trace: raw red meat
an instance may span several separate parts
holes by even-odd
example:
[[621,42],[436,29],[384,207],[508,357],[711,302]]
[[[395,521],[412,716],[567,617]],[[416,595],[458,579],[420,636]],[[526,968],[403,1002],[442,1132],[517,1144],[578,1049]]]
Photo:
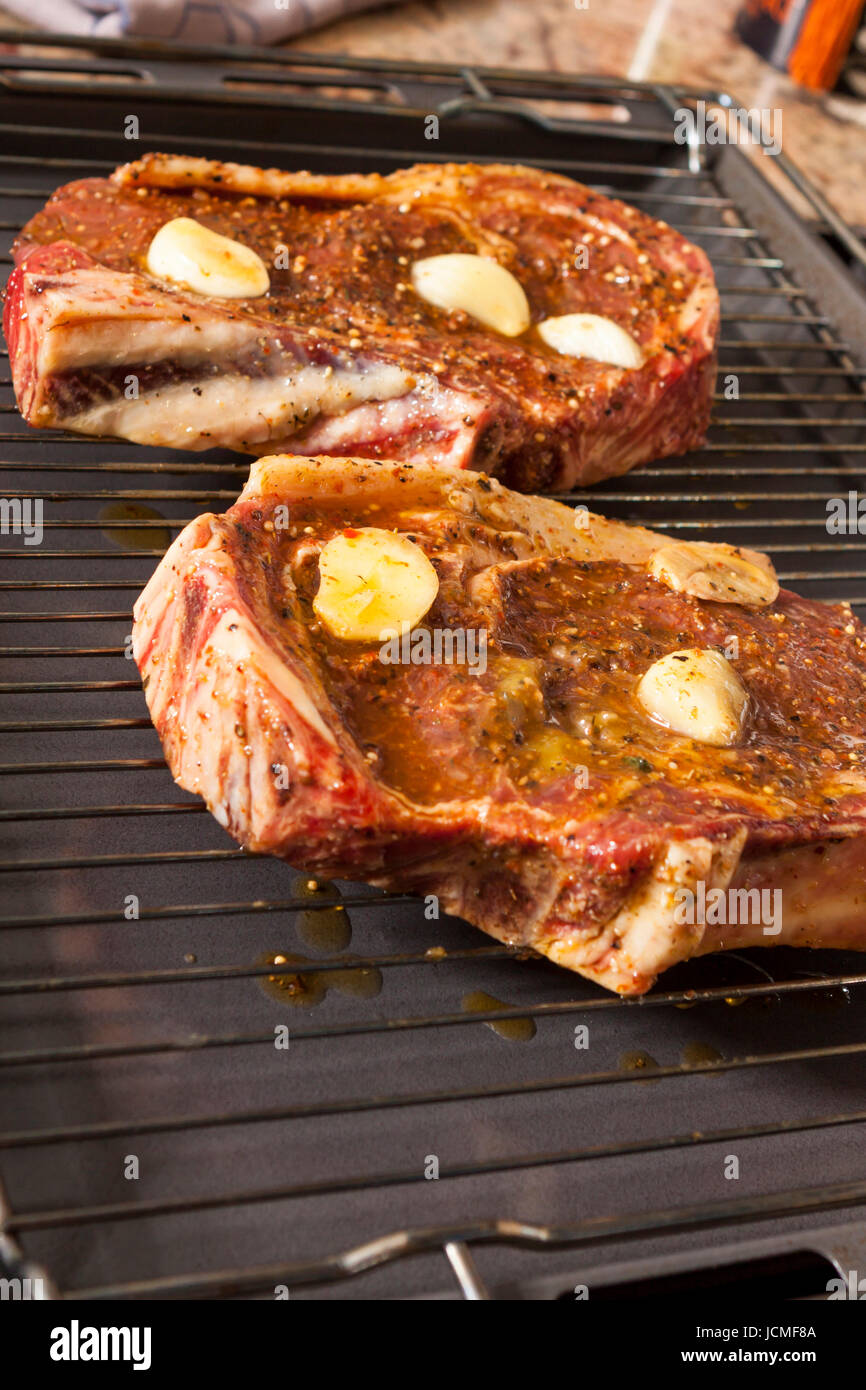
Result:
[[[256,462],[241,499],[224,516],[202,515],[175,541],[135,606],[134,649],[152,716],[176,780],[203,797],[224,828],[249,849],[281,855],[300,868],[439,896],[443,907],[507,942],[532,948],[622,994],[642,993],[666,967],[699,953],[748,945],[866,946],[866,631],[845,605],[822,605],[783,591],[763,608],[701,599],[676,591],[647,571],[670,538],[584,514],[581,529],[561,503],[511,494],[483,475],[385,462],[279,458]],[[384,663],[377,643],[338,641],[314,617],[321,547],[347,526],[393,529],[422,546],[439,574],[439,593],[422,626],[429,632],[487,632],[485,670],[456,662]],[[733,748],[697,743],[653,722],[634,700],[638,679],[659,657],[691,648],[738,653],[730,660],[749,696],[745,734]],[[679,921],[677,892],[780,891],[780,929],[766,932],[767,920]]]
[[[24,229],[13,250],[18,266],[9,281],[4,321],[19,408],[31,424],[198,450],[220,445],[254,454],[275,451],[398,458],[485,469],[522,490],[569,489],[699,445],[708,424],[719,319],[718,298],[707,257],[666,224],[563,177],[519,166],[419,166],[387,176],[297,174],[153,154],[105,179],[88,179],[62,187]],[[629,370],[554,352],[532,328],[517,338],[502,337],[461,312],[446,313],[420,298],[410,285],[413,261],[456,251],[491,255],[514,274],[528,296],[533,325],[550,316],[587,312],[611,319],[639,342],[644,366]],[[186,215],[255,249],[270,270],[270,293],[248,301],[211,299],[156,281],[144,268],[147,247],[164,222]]]

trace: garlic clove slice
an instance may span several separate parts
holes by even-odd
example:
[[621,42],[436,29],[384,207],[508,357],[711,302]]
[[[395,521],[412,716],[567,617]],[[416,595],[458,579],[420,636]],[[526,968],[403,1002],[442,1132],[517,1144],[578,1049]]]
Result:
[[253,298],[263,296],[269,289],[269,275],[264,263],[255,251],[239,242],[221,235],[190,218],[180,217],[165,223],[157,232],[151,242],[146,257],[147,270],[157,278],[168,281],[201,295],[219,298]]
[[715,650],[685,649],[668,654],[657,661],[646,671],[637,688],[637,697],[644,710],[655,720],[677,733],[712,746],[724,747],[736,743],[742,734],[748,703],[747,693],[737,673],[724,656]]
[[374,527],[350,528],[336,535],[323,547],[319,557],[320,586],[313,603],[315,613],[333,635],[346,641],[375,641],[414,627],[425,615],[436,598],[439,582],[436,571],[422,548],[407,537]]
[[472,254],[454,253],[427,258],[414,263],[411,272],[412,283],[419,296],[435,306],[447,311],[463,310],[484,325],[508,337],[516,337],[530,326],[530,310],[524,290],[511,272],[489,257]]
[[626,369],[637,369],[643,365],[644,357],[641,348],[629,334],[611,319],[599,315],[578,313],[544,319],[538,326],[538,332],[545,343],[560,354],[586,358]]
[[732,603],[758,607],[773,604],[779,592],[779,585],[771,561],[759,552],[744,550],[725,544],[701,542],[678,542],[658,548],[649,559],[647,572],[676,592],[682,592],[703,600]]

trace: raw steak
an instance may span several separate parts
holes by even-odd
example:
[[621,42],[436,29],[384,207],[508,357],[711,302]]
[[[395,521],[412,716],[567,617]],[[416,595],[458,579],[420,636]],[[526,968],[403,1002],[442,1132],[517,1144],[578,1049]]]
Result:
[[[718,298],[708,258],[668,225],[563,177],[519,166],[423,165],[387,176],[292,173],[153,154],[105,179],[87,179],[62,187],[24,229],[13,250],[18,265],[9,282],[4,321],[19,409],[31,424],[197,450],[221,445],[256,455],[272,451],[395,458],[485,469],[522,490],[568,489],[701,444],[709,418],[719,317]],[[513,273],[528,297],[533,325],[549,317],[585,312],[611,319],[641,345],[644,365],[629,370],[553,351],[532,327],[517,338],[504,337],[465,314],[435,308],[411,288],[412,263],[451,252],[490,255]],[[157,281],[144,268],[148,246],[161,225],[183,215],[255,249],[270,271],[270,293],[250,300],[212,299]]]
[[[845,605],[820,605],[785,591],[760,607],[700,598],[650,573],[672,542],[649,531],[603,520],[547,500],[521,497],[482,475],[388,462],[281,457],[256,462],[240,500],[223,516],[199,516],[172,545],[135,606],[134,648],[150,710],[176,781],[202,796],[221,824],[248,849],[278,854],[303,869],[439,896],[443,907],[508,943],[532,948],[623,995],[644,992],[664,968],[698,953],[757,944],[866,947],[866,631]],[[438,572],[439,593],[418,632],[487,634],[485,669],[455,659],[385,660],[379,643],[339,640],[316,618],[321,548],[335,536],[357,536],[359,526],[399,532],[422,548]],[[737,746],[715,747],[678,735],[652,719],[634,698],[638,680],[660,657],[694,648],[727,653],[749,698],[746,722]],[[682,920],[684,896],[742,890],[781,891],[781,921]],[[724,547],[717,553],[749,560],[777,587],[767,558]]]

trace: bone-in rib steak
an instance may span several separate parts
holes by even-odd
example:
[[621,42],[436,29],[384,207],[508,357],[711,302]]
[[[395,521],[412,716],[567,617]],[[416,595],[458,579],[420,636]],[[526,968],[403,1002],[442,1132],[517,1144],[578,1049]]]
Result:
[[[507,942],[528,946],[622,994],[641,993],[666,967],[698,953],[750,944],[866,947],[866,631],[844,605],[821,605],[780,590],[766,557],[728,547],[681,545],[649,531],[609,522],[547,500],[521,497],[482,475],[388,462],[282,458],[256,462],[241,498],[224,516],[199,516],[172,545],[135,606],[134,649],[152,716],[177,782],[202,796],[222,825],[247,848],[282,855],[300,868],[438,895],[444,907]],[[324,600],[323,555],[385,534],[386,543],[420,555],[420,572],[436,571],[439,590],[424,620],[387,644],[335,636]],[[641,700],[647,674],[674,666],[688,698],[664,724]],[[738,911],[704,912],[709,893],[730,893]],[[783,909],[771,919],[746,909],[765,903],[780,891]],[[345,598],[345,611],[356,625],[364,594]],[[701,741],[675,731],[679,719],[691,730],[695,704]],[[696,681],[695,650],[712,676],[710,687]],[[463,650],[436,638],[475,635]],[[723,733],[736,715],[738,734]]]
[[[9,282],[4,321],[19,408],[30,423],[195,450],[221,445],[257,455],[271,451],[395,458],[485,469],[522,490],[563,489],[620,473],[646,460],[685,451],[701,443],[709,418],[719,312],[713,275],[705,254],[666,224],[566,178],[519,166],[421,166],[389,175],[316,176],[153,154],[105,179],[87,179],[60,188],[24,229],[13,250],[18,265]],[[147,272],[147,249],[161,226],[182,216],[253,249],[270,271],[269,292],[250,299],[219,299],[185,290]],[[490,257],[513,274],[528,298],[530,327],[513,338],[486,327],[467,311],[441,309],[415,290],[414,265],[445,254]],[[627,332],[643,362],[628,368],[554,349],[538,333],[540,321],[576,314],[597,315]]]

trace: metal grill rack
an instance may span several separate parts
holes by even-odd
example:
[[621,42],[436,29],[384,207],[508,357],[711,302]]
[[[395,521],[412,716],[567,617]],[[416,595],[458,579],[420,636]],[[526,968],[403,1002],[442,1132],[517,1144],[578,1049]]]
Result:
[[[344,883],[312,889],[285,865],[238,853],[208,814],[171,783],[126,648],[131,606],[170,536],[201,510],[229,506],[245,478],[246,461],[228,453],[184,454],[29,430],[16,414],[5,355],[0,364],[0,446],[6,499],[44,499],[44,543],[0,537],[3,832],[0,1263],[43,1277],[49,1297],[266,1297],[285,1284],[295,1297],[570,1297],[579,1282],[602,1294],[696,1282],[771,1278],[793,1295],[819,1296],[829,1269],[864,1254],[863,1085],[866,1074],[866,967],[856,954],[778,951],[713,957],[676,968],[644,1002],[621,1002],[543,962],[519,960],[456,920],[427,921],[421,902]],[[567,499],[687,537],[723,538],[768,549],[785,581],[809,596],[866,605],[862,538],[827,534],[825,501],[861,487],[866,363],[865,302],[849,274],[736,146],[684,148],[673,141],[672,111],[695,94],[600,79],[125,43],[41,42],[22,34],[29,48],[0,53],[0,262],[17,229],[59,183],[109,169],[149,147],[317,170],[389,170],[418,159],[519,159],[581,178],[670,220],[710,252],[721,288],[724,315],[716,416],[706,448]],[[852,259],[866,265],[862,243],[781,158],[776,165]],[[439,112],[439,141],[424,140],[425,115]],[[139,144],[123,137],[128,113],[140,116]],[[289,1050],[274,1048],[274,1026],[289,1025]],[[729,1155],[739,1158],[740,1178],[724,1177]]]

